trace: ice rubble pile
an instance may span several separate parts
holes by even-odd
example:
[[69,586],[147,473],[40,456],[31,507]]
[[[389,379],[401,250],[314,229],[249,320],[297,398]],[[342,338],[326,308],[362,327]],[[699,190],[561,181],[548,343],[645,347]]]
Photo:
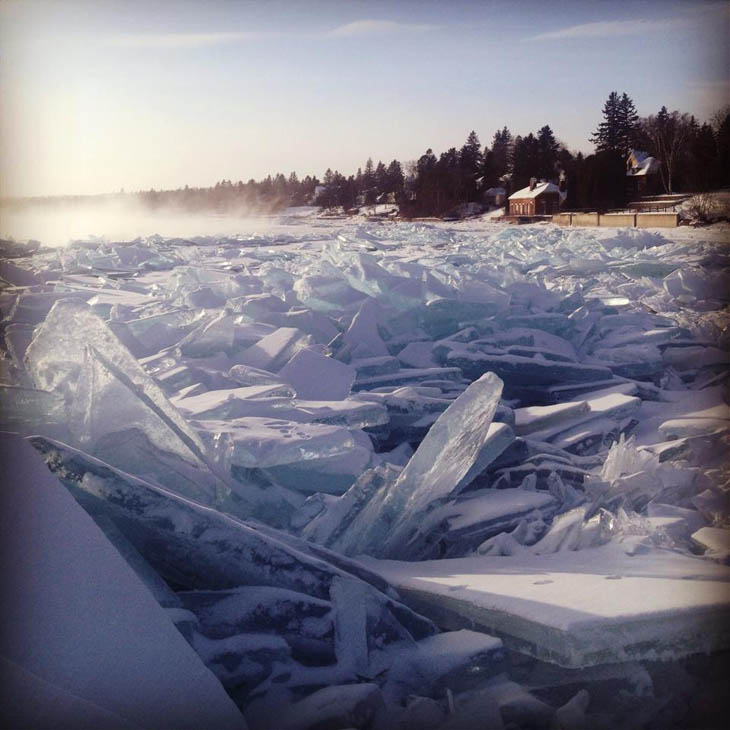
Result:
[[[286,235],[110,242],[92,239],[54,250],[10,247],[16,256],[0,263],[4,341],[0,391],[5,428],[30,435],[52,469],[155,586],[166,580],[165,598],[193,645],[235,698],[263,726],[268,707],[305,696],[308,689],[370,678],[350,699],[370,718],[383,700],[394,703],[443,679],[412,671],[418,661],[426,667],[435,628],[400,603],[385,582],[344,554],[423,559],[472,555],[546,554],[621,540],[629,553],[663,545],[727,562],[729,468],[721,455],[728,442],[728,258],[717,245],[699,240],[678,243],[642,230],[595,232],[557,228],[446,229],[420,225],[321,227]],[[460,669],[498,666],[498,646],[453,655]],[[329,705],[317,692],[301,700],[290,725]],[[403,645],[413,646],[407,667],[377,675]]]

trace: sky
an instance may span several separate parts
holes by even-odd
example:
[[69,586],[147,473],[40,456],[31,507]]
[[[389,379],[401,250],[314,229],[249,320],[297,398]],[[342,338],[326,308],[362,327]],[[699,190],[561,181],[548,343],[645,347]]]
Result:
[[591,153],[590,135],[600,122],[602,106],[611,90],[630,94],[640,115],[654,114],[662,106],[692,113],[703,121],[730,101],[730,2],[696,0],[486,1],[479,2],[278,0],[181,2],[0,0],[0,197],[99,193],[212,185],[219,180],[259,179],[275,172],[322,175],[328,167],[351,175],[368,159],[414,161],[430,147],[437,153],[462,144],[473,128],[485,145],[504,124],[515,134],[526,134],[548,124],[568,149]]

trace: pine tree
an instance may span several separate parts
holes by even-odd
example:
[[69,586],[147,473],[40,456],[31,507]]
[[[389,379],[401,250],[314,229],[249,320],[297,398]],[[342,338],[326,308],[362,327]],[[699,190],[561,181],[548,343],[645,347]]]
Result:
[[545,125],[539,130],[537,138],[538,146],[538,163],[536,171],[536,175],[540,178],[546,180],[550,180],[555,177],[558,157],[559,146],[549,125]]
[[717,159],[713,181],[715,185],[720,185],[724,186],[730,184],[730,109],[727,112],[718,114],[716,131]]
[[453,147],[440,155],[436,168],[437,179],[435,212],[438,214],[442,213],[463,201],[463,183],[459,152]]
[[637,134],[637,116],[632,100],[624,92],[620,98],[616,91],[610,93],[603,109],[603,120],[590,140],[596,145],[596,156],[587,158],[585,167],[590,189],[588,198],[600,206],[618,206],[622,204],[625,194],[625,162],[629,152],[636,142]]
[[483,158],[481,150],[481,144],[475,131],[473,129],[468,136],[466,141],[459,153],[459,161],[460,179],[459,183],[460,191],[463,196],[465,201],[471,201],[475,200],[476,194],[476,178],[480,175],[483,164]]
[[437,160],[431,148],[429,148],[424,155],[421,156],[416,164],[414,184],[414,191],[416,195],[416,205],[418,210],[423,214],[432,213],[435,209],[437,201],[437,187],[436,170]]
[[366,162],[365,168],[362,177],[363,189],[366,191],[375,186],[375,182],[374,167],[372,158],[369,157]]
[[604,119],[599,125],[596,131],[590,139],[596,146],[596,152],[621,152],[621,146],[622,142],[620,100],[617,92],[613,91],[609,95],[602,111]]
[[511,172],[512,162],[512,157],[514,142],[511,134],[506,126],[502,130],[498,130],[494,135],[491,149],[485,152],[482,173],[484,177],[484,187],[488,188],[499,185],[500,179]]
[[688,184],[692,190],[702,192],[711,189],[714,181],[714,168],[718,154],[716,139],[712,127],[705,122],[693,136],[690,147],[690,168],[688,172]]
[[392,160],[387,169],[388,191],[395,195],[396,200],[400,200],[403,194],[404,188],[404,177],[402,167],[397,159]]
[[633,147],[635,142],[637,126],[639,118],[631,98],[625,93],[623,93],[618,103],[617,113],[618,135],[617,146],[623,157],[626,158]]
[[388,177],[386,168],[382,161],[378,161],[374,174],[375,182],[375,187],[378,195],[388,192]]
[[501,177],[512,172],[514,140],[508,128],[505,126],[501,131],[496,133],[492,149],[496,159],[498,176]]
[[531,178],[536,175],[540,162],[540,147],[538,139],[531,133],[524,137],[518,136],[515,140],[514,146],[512,180],[514,189],[518,190],[528,185]]

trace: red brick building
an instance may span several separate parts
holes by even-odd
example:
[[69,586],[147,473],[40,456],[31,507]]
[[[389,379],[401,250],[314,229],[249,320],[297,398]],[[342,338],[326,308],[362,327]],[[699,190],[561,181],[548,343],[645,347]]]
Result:
[[551,215],[558,212],[563,195],[556,184],[548,182],[539,182],[533,177],[529,186],[518,191],[508,197],[509,209],[508,214],[512,216],[528,216]]

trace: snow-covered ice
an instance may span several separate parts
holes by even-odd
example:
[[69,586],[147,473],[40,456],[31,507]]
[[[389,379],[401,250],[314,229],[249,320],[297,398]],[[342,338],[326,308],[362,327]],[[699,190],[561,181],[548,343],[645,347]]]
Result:
[[[729,330],[725,236],[710,229],[654,231],[501,225],[485,220],[452,224],[350,222],[317,218],[308,208],[241,235],[74,241],[61,248],[9,243],[13,258],[0,262],[0,312],[3,322],[0,364],[0,416],[16,466],[5,474],[4,491],[33,513],[24,491],[31,477],[44,492],[39,535],[13,538],[57,552],[85,544],[131,592],[146,596],[140,626],[165,626],[145,650],[163,669],[180,656],[168,679],[176,688],[157,708],[171,724],[197,699],[188,725],[204,727],[201,695],[222,718],[215,726],[298,728],[351,725],[360,728],[475,727],[487,717],[495,727],[611,726],[614,708],[591,694],[601,672],[623,677],[649,714],[661,712],[656,665],[674,675],[694,671],[699,652],[721,657],[728,648],[730,496]],[[2,670],[17,697],[39,697],[34,720],[46,722],[51,702],[91,725],[143,727],[151,722],[126,710],[131,700],[97,669],[87,641],[70,659],[45,653],[43,673],[23,654],[41,633],[53,648],[62,639],[50,627],[51,611],[16,653],[3,649]],[[29,568],[37,589],[84,596],[60,578],[85,572],[84,561],[58,570]],[[569,675],[571,667],[592,668],[569,696],[531,693],[552,670]],[[97,696],[60,681],[68,661],[81,681],[92,675]],[[48,534],[54,510],[78,530]],[[118,590],[103,584],[91,605],[113,602]],[[196,671],[206,678],[187,692]]]
[[371,561],[367,563],[393,583],[411,603],[433,618],[439,625],[454,629],[469,625],[496,634],[515,649],[570,668],[638,659],[658,660],[730,646],[726,620],[730,603],[730,568],[655,550],[629,557],[619,544],[554,554],[466,558],[413,564],[393,561]]

